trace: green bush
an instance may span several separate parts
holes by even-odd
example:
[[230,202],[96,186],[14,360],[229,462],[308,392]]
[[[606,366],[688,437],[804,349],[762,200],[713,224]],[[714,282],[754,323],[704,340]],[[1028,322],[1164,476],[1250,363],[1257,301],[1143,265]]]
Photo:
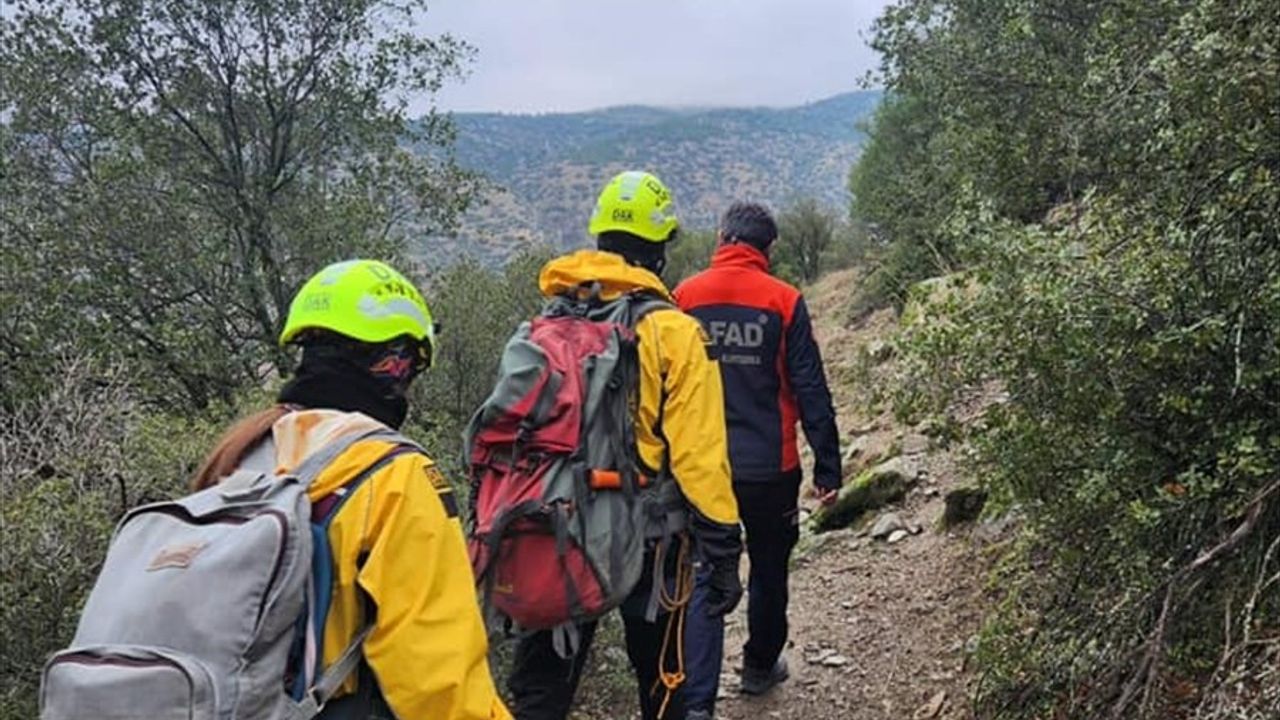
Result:
[[708,268],[717,243],[715,231],[682,231],[679,238],[667,253],[667,264],[663,272],[663,278],[669,288],[674,289],[684,280]]
[[1280,590],[1280,225],[1280,6],[1263,0],[1077,3],[1054,0],[904,0],[889,9],[876,28],[890,94],[854,180],[854,210],[887,240],[879,272],[891,297],[905,299],[919,277],[963,268],[964,292],[930,292],[935,306],[916,309],[902,344],[910,371],[897,399],[904,415],[943,414],[948,433],[959,430],[996,511],[1018,509],[1026,530],[993,585],[1004,597],[989,619],[979,650],[978,715],[985,718],[1270,718],[1280,706]]
[[34,718],[40,669],[48,654],[70,643],[81,606],[100,567],[114,525],[126,510],[139,504],[181,494],[189,477],[234,411],[189,418],[161,414],[138,405],[124,372],[100,367],[83,358],[53,363],[49,369],[61,379],[55,390],[39,398],[29,398],[0,418],[0,617],[5,645],[0,677],[0,718]]
[[[971,472],[984,480],[997,508],[1019,507],[1029,522],[1021,569],[1000,586],[1009,594],[989,627],[980,655],[986,669],[978,705],[991,717],[1037,717],[1067,710],[1069,717],[1098,717],[1128,685],[1211,674],[1223,648],[1239,640],[1236,632],[1275,633],[1280,615],[1280,592],[1260,593],[1259,577],[1280,571],[1274,548],[1280,535],[1280,349],[1280,281],[1263,269],[1280,262],[1280,248],[1239,241],[1238,237],[1200,238],[1174,227],[1141,226],[1131,212],[1090,201],[1078,229],[1050,232],[978,218],[970,245],[986,259],[975,272],[981,283],[971,294],[952,294],[931,315],[948,321],[916,323],[906,339],[913,381],[903,388],[901,409],[909,415],[920,409],[971,411],[973,394],[987,393],[985,414],[967,433],[975,454]],[[1192,569],[1195,560],[1229,539],[1235,531],[1241,536],[1217,562]],[[1154,646],[1158,669],[1143,668],[1142,656]],[[1224,624],[1223,615],[1234,612],[1236,630]]]

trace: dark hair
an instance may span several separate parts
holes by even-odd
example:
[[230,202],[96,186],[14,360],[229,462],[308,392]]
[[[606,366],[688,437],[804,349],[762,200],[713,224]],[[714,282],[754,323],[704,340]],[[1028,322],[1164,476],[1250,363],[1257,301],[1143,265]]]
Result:
[[642,267],[660,275],[666,263],[665,253],[667,243],[651,241],[627,232],[614,230],[601,233],[597,236],[598,249],[621,255],[628,263]]
[[719,229],[722,233],[726,242],[744,242],[762,250],[767,250],[778,234],[776,223],[767,209],[759,203],[734,202],[724,213],[720,221]]

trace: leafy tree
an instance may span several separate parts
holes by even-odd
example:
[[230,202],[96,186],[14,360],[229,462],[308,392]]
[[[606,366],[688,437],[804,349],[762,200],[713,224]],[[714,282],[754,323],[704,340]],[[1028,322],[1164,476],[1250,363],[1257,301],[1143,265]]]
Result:
[[945,165],[940,148],[945,144],[939,117],[924,100],[908,94],[888,94],[877,110],[869,130],[870,138],[850,176],[851,218],[865,226],[875,242],[869,293],[873,298],[902,305],[912,284],[928,277],[949,272],[957,265],[956,253],[945,234],[940,232],[956,191],[955,169]]
[[[6,266],[3,356],[6,405],[20,388],[44,383],[40,359],[54,347],[91,345],[137,365],[149,394],[202,405],[230,398],[240,384],[288,367],[273,342],[294,289],[311,271],[335,258],[365,254],[393,258],[407,240],[450,225],[472,195],[476,180],[454,165],[447,150],[453,138],[448,120],[433,114],[412,126],[405,121],[409,96],[432,93],[460,69],[470,49],[447,36],[428,38],[410,30],[426,6],[418,0],[310,0],[262,1],[64,0],[60,2],[20,2],[0,27],[0,108],[5,180],[0,197],[0,224],[5,236],[0,262]],[[434,150],[424,156],[408,151],[409,144]]]
[[803,283],[811,283],[817,280],[823,268],[824,257],[836,241],[837,219],[813,198],[805,198],[796,201],[782,211],[778,216],[779,236],[771,254],[774,262],[779,268],[792,267],[796,278]]

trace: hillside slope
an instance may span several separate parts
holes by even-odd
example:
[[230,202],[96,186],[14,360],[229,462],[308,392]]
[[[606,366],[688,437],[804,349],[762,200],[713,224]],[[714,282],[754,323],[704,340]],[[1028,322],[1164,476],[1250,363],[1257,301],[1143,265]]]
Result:
[[670,109],[633,106],[570,114],[519,115],[462,113],[454,116],[458,131],[456,151],[460,165],[483,173],[494,185],[481,204],[467,214],[455,238],[432,238],[433,254],[438,257],[465,253],[497,263],[527,243],[542,243],[561,248],[578,245],[585,237],[585,225],[596,193],[606,177],[625,169],[642,168],[658,173],[674,192],[685,227],[710,228],[727,203],[738,198],[750,198],[778,206],[797,196],[812,196],[833,207],[846,206],[846,179],[863,139],[858,122],[870,116],[881,95],[873,91],[846,94],[796,108]]

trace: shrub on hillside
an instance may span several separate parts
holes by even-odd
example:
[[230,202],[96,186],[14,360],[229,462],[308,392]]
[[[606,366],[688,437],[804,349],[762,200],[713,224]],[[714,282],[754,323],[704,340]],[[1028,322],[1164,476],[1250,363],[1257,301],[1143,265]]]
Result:
[[855,179],[855,208],[889,240],[885,267],[908,280],[935,256],[966,270],[974,292],[952,293],[912,329],[905,344],[915,372],[902,397],[904,410],[971,411],[977,400],[1000,396],[968,430],[976,474],[985,481],[997,507],[1020,506],[1028,534],[996,580],[1006,598],[991,618],[979,655],[983,672],[976,704],[981,718],[1272,718],[1280,704],[1280,620],[1280,227],[1280,54],[1278,5],[1264,0],[1192,0],[1107,2],[900,0],[878,21],[876,36],[890,93]]
[[716,233],[712,231],[682,231],[677,240],[667,253],[667,264],[663,272],[663,278],[669,288],[674,289],[684,280],[708,268],[716,246]]
[[[1163,718],[1170,688],[1205,686],[1204,702],[1231,688],[1232,671],[1261,677],[1267,653],[1280,653],[1280,291],[1280,244],[1253,223],[1274,201],[1276,185],[1271,179],[1245,188],[1233,232],[1208,234],[1154,221],[1103,201],[1087,201],[1075,228],[1051,231],[978,216],[958,234],[984,261],[973,271],[980,282],[966,293],[950,293],[934,312],[947,322],[916,322],[906,336],[913,377],[900,396],[904,412],[957,410],[970,394],[997,384],[1009,398],[991,406],[965,436],[975,452],[971,471],[985,482],[998,508],[1020,507],[1028,519],[1028,536],[1010,571],[999,579],[1005,600],[991,620],[979,653],[984,670],[977,703],[984,717],[1101,717],[1115,707]],[[1279,697],[1280,678],[1270,677],[1270,689],[1246,693],[1238,701],[1256,714]]]
[[783,209],[778,215],[779,236],[771,252],[775,272],[793,277],[801,283],[808,284],[815,281],[824,268],[823,262],[836,243],[838,227],[837,219],[834,214],[821,206],[812,197],[795,201]]
[[26,398],[0,417],[0,620],[5,646],[0,672],[0,718],[34,717],[40,669],[48,654],[70,642],[82,603],[95,578],[116,520],[128,509],[142,503],[181,494],[195,466],[220,432],[223,418],[189,419],[155,413],[138,404],[126,373],[119,369],[104,369],[83,358],[56,360],[49,369],[61,379],[50,394]]

